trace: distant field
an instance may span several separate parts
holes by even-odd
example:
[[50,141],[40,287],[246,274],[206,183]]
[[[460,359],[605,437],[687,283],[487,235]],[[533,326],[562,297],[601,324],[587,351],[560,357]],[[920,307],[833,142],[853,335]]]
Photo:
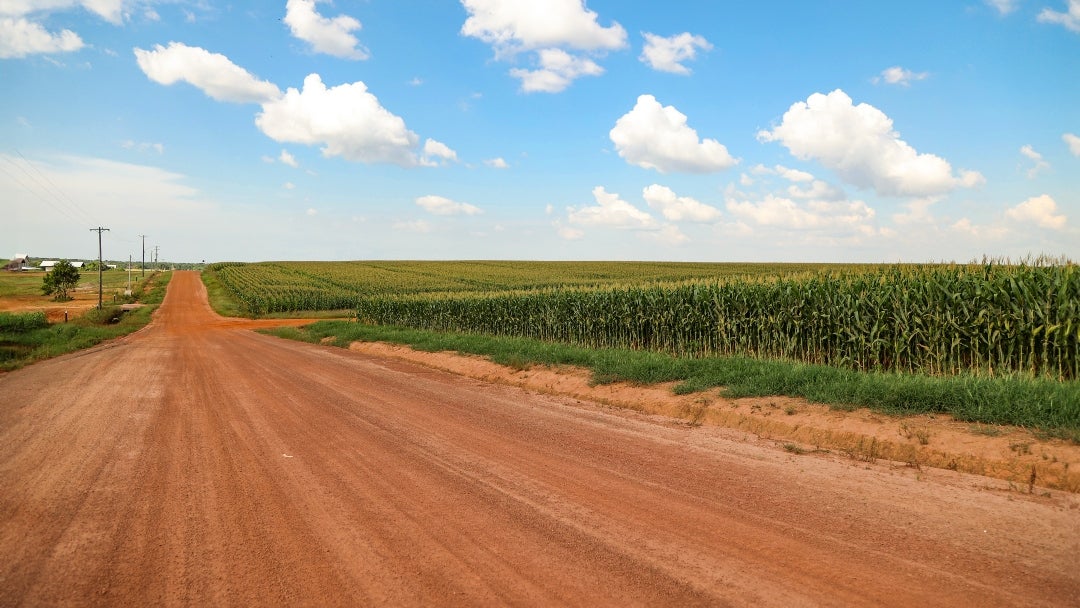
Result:
[[207,268],[236,300],[242,313],[254,315],[283,312],[355,309],[361,298],[373,296],[421,295],[510,292],[565,288],[593,288],[666,284],[699,280],[712,281],[743,277],[803,276],[824,271],[866,271],[879,267],[871,265],[778,263],[774,264],[630,262],[560,262],[474,261],[431,262],[426,261],[306,262],[218,263]]
[[865,371],[998,375],[1014,373],[1065,380],[1080,379],[1080,272],[1073,263],[1057,260],[1036,260],[1025,264],[913,265],[718,264],[578,262],[382,262],[217,264],[208,273],[247,315],[324,310],[353,310],[364,323],[433,330],[524,337],[596,348],[631,348],[694,357],[737,355],[829,365]]

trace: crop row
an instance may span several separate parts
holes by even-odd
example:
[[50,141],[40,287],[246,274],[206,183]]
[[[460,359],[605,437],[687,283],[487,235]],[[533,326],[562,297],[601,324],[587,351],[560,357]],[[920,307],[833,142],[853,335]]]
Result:
[[1073,264],[987,265],[970,266],[883,267],[871,272],[829,272],[801,278],[767,280],[747,278],[685,284],[593,289],[551,289],[528,292],[396,296],[388,294],[365,296],[358,303],[358,317],[365,322],[437,330],[519,336],[598,347],[649,349],[691,356],[744,355],[844,366],[855,369],[950,374],[969,372],[996,374],[1020,372],[1063,379],[1080,379],[1080,272]]

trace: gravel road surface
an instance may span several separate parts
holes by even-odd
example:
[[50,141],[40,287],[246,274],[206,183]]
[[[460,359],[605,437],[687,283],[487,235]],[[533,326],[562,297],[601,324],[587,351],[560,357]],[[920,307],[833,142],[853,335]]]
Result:
[[1080,510],[1075,496],[1002,490],[1000,482],[948,472],[918,473],[839,457],[802,455],[738,439],[734,434],[455,376],[405,362],[264,336],[249,330],[258,323],[224,319],[211,312],[198,273],[177,272],[153,324],[125,339],[0,376],[0,605],[251,606],[495,605],[672,606],[932,605],[993,606],[1080,605]]

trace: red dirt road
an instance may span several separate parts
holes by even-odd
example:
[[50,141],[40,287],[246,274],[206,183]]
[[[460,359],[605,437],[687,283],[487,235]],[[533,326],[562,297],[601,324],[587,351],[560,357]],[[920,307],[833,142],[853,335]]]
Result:
[[0,376],[0,605],[588,605],[809,605],[1080,606],[1080,505],[1074,495],[1035,496],[1001,490],[984,478],[938,471],[921,475],[834,457],[802,456],[738,440],[722,429],[699,428],[449,375],[412,364],[259,335],[211,313],[197,273],[176,273],[154,325],[123,340]]

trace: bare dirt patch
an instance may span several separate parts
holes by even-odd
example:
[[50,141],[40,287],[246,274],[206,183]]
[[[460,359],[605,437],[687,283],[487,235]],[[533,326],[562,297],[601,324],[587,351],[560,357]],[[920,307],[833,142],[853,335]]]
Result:
[[793,453],[804,455],[834,453],[862,462],[888,461],[920,473],[923,466],[977,474],[1007,481],[1013,489],[1031,493],[1042,487],[1080,493],[1080,446],[1061,440],[1040,438],[1027,429],[960,422],[943,415],[896,418],[864,409],[845,411],[791,397],[727,399],[715,391],[675,396],[670,385],[640,386],[624,383],[593,385],[589,371],[570,367],[553,368],[538,366],[522,370],[496,364],[482,357],[446,352],[432,353],[384,343],[353,342],[349,349],[373,355],[398,358],[488,382],[516,386],[540,393],[567,396],[646,413],[671,417],[691,426],[710,425],[740,430],[777,443]]

